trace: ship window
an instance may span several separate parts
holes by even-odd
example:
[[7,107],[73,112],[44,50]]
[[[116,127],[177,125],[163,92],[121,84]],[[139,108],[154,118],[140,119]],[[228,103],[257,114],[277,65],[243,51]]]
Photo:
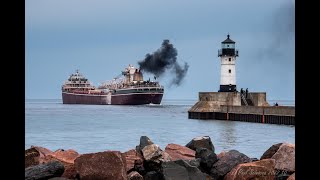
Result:
[[229,73],[231,73],[231,69],[229,69]]
[[229,63],[231,60],[231,58],[229,58]]

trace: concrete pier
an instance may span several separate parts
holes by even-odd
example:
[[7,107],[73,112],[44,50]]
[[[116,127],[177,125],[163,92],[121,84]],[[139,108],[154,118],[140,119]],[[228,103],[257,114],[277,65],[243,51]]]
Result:
[[188,112],[188,119],[205,119],[222,120],[239,121],[250,122],[263,123],[276,124],[295,125],[295,107],[289,106],[271,106],[267,103],[266,98],[266,93],[262,92],[257,92],[249,93],[247,97],[243,97],[239,92],[199,92],[199,100]]

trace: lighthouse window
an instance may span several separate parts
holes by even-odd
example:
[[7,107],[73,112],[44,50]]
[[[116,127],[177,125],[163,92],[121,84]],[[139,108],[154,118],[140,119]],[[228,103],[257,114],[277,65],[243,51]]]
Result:
[[231,60],[231,58],[229,58],[229,63]]
[[229,69],[229,73],[231,73],[231,69]]

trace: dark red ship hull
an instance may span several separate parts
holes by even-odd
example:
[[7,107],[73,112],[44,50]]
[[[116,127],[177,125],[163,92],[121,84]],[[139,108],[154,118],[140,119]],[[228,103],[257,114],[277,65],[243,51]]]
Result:
[[163,94],[164,93],[130,93],[126,94],[106,95],[98,95],[84,94],[70,93],[62,92],[62,96],[63,104],[84,104],[105,105],[109,104],[114,105],[133,105],[154,104],[160,104],[162,100]]
[[104,105],[109,104],[108,101],[110,102],[110,100],[108,100],[108,95],[98,95],[86,94],[82,94],[70,93],[62,92],[62,96],[63,104],[87,104]]
[[111,100],[111,104],[114,105],[134,105],[153,104],[160,104],[162,100],[163,94],[164,93],[131,93],[127,94],[122,94],[112,95]]

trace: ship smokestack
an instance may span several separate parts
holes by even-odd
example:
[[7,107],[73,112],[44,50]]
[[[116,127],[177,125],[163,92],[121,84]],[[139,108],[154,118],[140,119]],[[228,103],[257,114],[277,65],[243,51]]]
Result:
[[133,81],[143,81],[143,76],[141,71],[139,70],[141,69],[136,69],[133,77]]
[[156,77],[160,77],[165,74],[169,70],[171,74],[175,75],[172,80],[171,78],[170,86],[173,85],[179,86],[186,75],[186,74],[188,70],[189,66],[186,62],[182,67],[177,61],[177,51],[169,41],[170,40],[163,40],[163,42],[160,48],[152,54],[147,53],[145,59],[138,62],[140,69],[146,72],[154,74]]

